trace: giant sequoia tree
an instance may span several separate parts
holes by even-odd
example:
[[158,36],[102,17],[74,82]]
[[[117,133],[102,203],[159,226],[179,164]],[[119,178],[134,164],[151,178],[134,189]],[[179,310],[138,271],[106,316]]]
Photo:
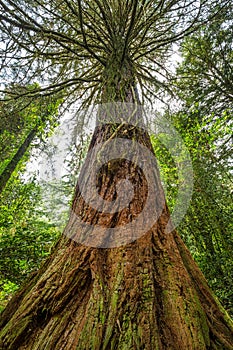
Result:
[[[47,261],[10,302],[2,315],[1,349],[228,349],[232,349],[232,329],[227,315],[216,300],[190,254],[175,230],[167,229],[170,216],[165,200],[149,136],[142,119],[143,111],[140,100],[150,99],[167,85],[165,62],[173,43],[178,41],[208,21],[216,20],[221,7],[228,6],[228,1],[212,3],[208,11],[208,1],[182,1],[94,0],[90,1],[54,0],[47,2],[34,0],[17,2],[12,0],[4,0],[0,2],[2,37],[4,41],[1,50],[3,55],[2,72],[14,81],[27,84],[37,79],[42,87],[33,91],[22,93],[27,97],[53,94],[61,91],[68,103],[74,99],[81,98],[85,105],[95,102],[99,104],[96,127],[91,141],[87,158],[83,166],[75,192],[69,221],[64,233]],[[17,91],[11,91],[12,98],[18,99]]]

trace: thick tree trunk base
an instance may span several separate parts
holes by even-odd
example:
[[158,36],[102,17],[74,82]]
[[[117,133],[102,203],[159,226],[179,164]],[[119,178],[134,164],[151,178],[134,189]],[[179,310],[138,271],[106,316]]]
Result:
[[[3,313],[1,323],[0,348],[7,350],[107,350],[115,349],[120,350],[200,350],[233,349],[232,328],[229,317],[215,299],[206,282],[204,277],[176,232],[164,233],[170,216],[164,203],[162,214],[150,230],[143,236],[129,244],[115,248],[96,248],[84,246],[63,235],[48,260],[22,290],[18,292],[10,302]],[[119,169],[113,172],[104,167],[99,184],[104,197],[111,200],[114,193],[114,187],[122,175],[135,174],[132,180],[139,184],[135,188],[137,201],[130,203],[131,214],[136,215],[143,206],[143,200],[146,187],[145,180],[139,170],[136,175],[132,164],[120,162]],[[96,217],[92,210],[87,208],[77,189],[73,204],[73,211],[83,212],[86,221],[91,222]],[[149,148],[151,147],[149,136],[141,133],[136,128],[133,132],[126,127],[116,136],[125,137],[125,130],[129,138],[134,138]],[[96,130],[91,146],[111,136],[110,127],[106,126]],[[127,218],[127,209],[123,217],[122,212],[114,216],[114,225],[124,222]],[[156,199],[159,203],[164,200],[158,180]],[[105,223],[111,225],[112,217],[104,216]],[[66,228],[69,232],[70,222]],[[141,188],[144,192],[140,195]]]
[[[12,350],[39,350],[64,349],[69,350],[78,349],[82,350],[95,349],[180,349],[233,349],[230,321],[210,291],[204,278],[177,234],[167,234],[162,240],[154,230],[137,241],[123,248],[107,249],[96,249],[83,247],[63,236],[47,263],[24,289],[16,295],[7,307],[2,318],[1,349]],[[157,232],[161,231],[158,224]]]

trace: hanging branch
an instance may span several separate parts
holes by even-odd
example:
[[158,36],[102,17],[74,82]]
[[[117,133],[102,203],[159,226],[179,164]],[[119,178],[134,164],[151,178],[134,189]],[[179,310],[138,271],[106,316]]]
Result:
[[[126,55],[138,84],[150,84],[157,86],[158,80],[157,72],[161,76],[160,89],[167,89],[168,69],[164,63],[167,54],[173,43],[181,40],[207,23],[230,4],[230,0],[223,0],[220,5],[217,1],[211,2],[211,7],[209,0],[202,0],[198,9],[195,1],[187,2],[175,0],[161,0],[157,2],[150,0],[123,0],[119,2],[111,0],[95,0],[88,2],[65,0],[61,3],[53,0],[47,5],[39,0],[34,0],[35,8],[24,0],[20,4],[15,0],[0,0],[0,32],[3,43],[0,50],[2,58],[0,77],[8,84],[9,80],[26,86],[29,82],[38,81],[41,86],[40,90],[31,92],[31,96],[41,94],[52,94],[62,90],[64,96],[70,97],[72,85],[75,100],[83,93],[82,84],[96,84],[101,87],[103,74],[110,58],[114,61],[113,57],[118,57],[119,72],[125,64]],[[152,71],[148,68],[151,63],[156,65],[156,71]],[[92,75],[92,66],[95,71]],[[97,98],[96,91],[93,97]],[[87,89],[90,93],[93,89]],[[1,88],[1,92],[6,90]],[[15,99],[17,95],[11,97]]]

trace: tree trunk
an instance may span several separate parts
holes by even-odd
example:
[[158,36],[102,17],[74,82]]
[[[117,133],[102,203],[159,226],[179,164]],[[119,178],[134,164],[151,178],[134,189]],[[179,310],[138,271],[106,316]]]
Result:
[[[111,248],[97,248],[111,243],[103,230],[93,238],[97,247],[91,247],[91,236],[80,236],[80,226],[75,220],[79,215],[85,222],[95,226],[99,224],[112,228],[125,225],[137,217],[145,204],[148,193],[146,179],[141,170],[128,160],[116,159],[101,168],[97,180],[98,190],[105,200],[112,201],[116,195],[116,185],[119,180],[128,177],[134,186],[134,196],[129,206],[116,213],[103,214],[88,206],[77,185],[70,217],[64,234],[60,239],[46,263],[11,300],[3,313],[1,323],[1,349],[14,350],[58,350],[137,349],[170,349],[174,350],[233,349],[232,330],[229,318],[211,292],[204,277],[195,263],[187,249],[175,230],[170,233],[164,232],[169,219],[169,213],[165,202],[157,168],[152,169],[156,179],[156,201],[162,204],[162,213],[150,229],[136,240],[133,232],[127,232],[133,236],[115,237],[115,244],[120,245],[122,239],[129,239],[128,244]],[[149,135],[140,128],[127,125],[120,127],[106,124],[97,126],[90,145],[90,150],[103,141],[116,138],[135,140],[152,151]],[[89,163],[92,159],[87,159],[83,169],[84,176]],[[85,244],[79,242],[83,239]]]
[[28,149],[31,143],[36,135],[37,131],[37,128],[33,128],[28,134],[23,143],[22,143],[13,157],[7,165],[3,171],[0,176],[0,193],[2,193],[6,185],[12,174],[23,157]]

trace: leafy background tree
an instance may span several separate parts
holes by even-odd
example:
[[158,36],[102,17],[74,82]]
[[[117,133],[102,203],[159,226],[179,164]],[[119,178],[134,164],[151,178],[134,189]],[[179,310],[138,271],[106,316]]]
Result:
[[15,291],[30,273],[38,269],[44,258],[49,254],[52,243],[54,243],[60,232],[58,225],[52,222],[41,207],[38,208],[41,199],[40,188],[33,180],[26,183],[20,179],[20,174],[15,174],[10,181],[1,197],[0,236],[0,245],[1,257],[0,261],[1,271],[0,290],[1,288],[0,301],[0,305],[2,309],[14,290]]
[[[232,71],[233,62],[232,51],[232,6],[224,10],[214,19],[184,40],[180,49],[182,61],[179,65],[174,76],[175,90],[179,98],[176,108],[170,109],[166,113],[181,135],[190,153],[193,165],[194,175],[194,189],[191,203],[184,219],[179,226],[179,231],[190,250],[207,278],[209,283],[225,306],[232,315],[233,294],[232,277],[233,268],[231,255],[232,237],[232,115],[233,108]],[[165,181],[167,185],[167,198],[171,209],[174,207],[178,184],[176,166],[171,157],[157,140],[154,140],[154,146],[159,159]]]
[[[192,155],[195,177],[195,191],[190,209],[191,217],[182,223],[182,229],[187,237],[186,241],[190,239],[190,247],[194,246],[193,253],[208,279],[210,284],[232,314],[232,281],[231,277],[233,269],[231,256],[232,236],[232,125],[233,99],[232,81],[233,75],[232,38],[233,28],[231,19],[232,15],[232,7],[229,7],[207,25],[185,40],[182,46],[182,52],[184,59],[177,71],[178,80],[177,85],[179,95],[183,101],[182,111],[185,115],[178,116],[184,137],[189,138],[190,150]],[[195,225],[198,230],[195,235]]]
[[[58,124],[58,107],[61,102],[57,97],[51,98],[39,98],[32,100],[29,98],[20,98],[15,101],[8,100],[9,95],[5,94],[4,99],[1,103],[0,136],[1,152],[0,175],[0,186],[1,190],[0,199],[1,214],[0,221],[1,279],[0,283],[1,295],[1,308],[3,307],[13,291],[15,291],[29,273],[39,267],[42,260],[48,254],[51,245],[58,235],[59,230],[59,226],[51,222],[41,206],[41,189],[36,178],[36,174],[27,175],[27,163],[30,162],[30,154],[33,150],[38,153],[39,148],[42,150],[46,140]],[[38,83],[26,88],[30,91],[38,87]],[[17,90],[23,90],[19,86]]]
[[[36,138],[42,139],[50,134],[52,130],[57,124],[58,105],[61,103],[61,99],[59,100],[57,95],[52,98],[38,98],[32,101],[27,98],[18,98],[16,102],[8,99],[9,96],[6,94],[1,104],[1,130],[2,152],[1,157],[2,159],[0,179],[0,191],[3,190],[12,174],[23,158],[25,159],[26,154],[30,146]],[[33,86],[28,86],[27,90],[32,91],[38,88],[38,84],[34,84]],[[18,87],[19,93],[23,90],[22,87]]]
[[[169,116],[181,135],[187,148],[191,156],[194,174],[194,186],[191,203],[185,216],[179,226],[179,231],[190,250],[207,278],[211,286],[225,306],[228,311],[232,313],[232,261],[231,257],[232,235],[232,197],[231,164],[229,159],[222,163],[220,162],[222,149],[221,143],[224,138],[228,138],[231,134],[231,127],[226,125],[226,120],[222,119],[219,124],[219,118],[214,123],[212,116],[208,121],[204,120],[201,123],[195,112],[190,111],[188,115],[180,112]],[[166,193],[169,206],[172,210],[176,202],[177,191],[180,183],[177,176],[178,168],[171,156],[163,145],[157,139],[153,139],[153,143],[160,165],[163,178],[166,185]]]

